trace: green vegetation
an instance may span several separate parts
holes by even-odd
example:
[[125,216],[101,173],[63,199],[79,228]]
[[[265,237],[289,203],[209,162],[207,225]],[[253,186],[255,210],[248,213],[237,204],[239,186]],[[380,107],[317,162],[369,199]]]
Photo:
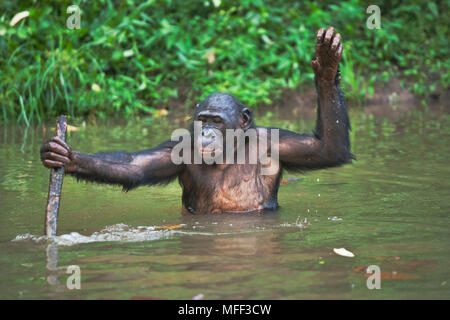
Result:
[[[88,1],[27,1],[3,1],[0,5],[0,120],[16,119],[28,123],[62,113],[78,116],[93,114],[102,117],[115,114],[128,116],[142,112],[151,113],[168,105],[187,105],[213,92],[228,92],[236,95],[245,103],[251,106],[261,103],[269,103],[280,95],[282,89],[312,83],[313,74],[309,64],[314,52],[315,33],[318,28],[332,25],[343,35],[345,47],[344,60],[342,67],[343,81],[349,99],[361,100],[373,93],[374,86],[388,82],[395,76],[417,95],[424,96],[447,89],[450,83],[449,32],[449,1],[378,1],[381,11],[381,30],[368,30],[366,7],[373,1],[352,0],[341,1],[187,0],[116,1],[110,0]],[[78,3],[82,11],[80,30],[71,30],[66,27],[67,6]],[[14,15],[27,9],[30,15],[13,26],[9,24]]]

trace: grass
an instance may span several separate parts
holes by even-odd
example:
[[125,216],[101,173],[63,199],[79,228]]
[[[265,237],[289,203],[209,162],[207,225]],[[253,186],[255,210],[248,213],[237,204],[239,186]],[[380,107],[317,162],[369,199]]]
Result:
[[[450,80],[448,1],[378,1],[381,11],[381,30],[366,29],[367,9],[371,1],[354,0],[342,1],[273,1],[259,0],[199,1],[177,0],[124,1],[102,0],[93,2],[75,1],[42,2],[29,0],[19,1],[6,0],[0,4],[0,108],[0,121],[19,121],[27,124],[65,113],[77,118],[92,115],[103,118],[117,114],[126,117],[142,114],[157,114],[159,109],[183,105],[189,105],[213,92],[229,92],[250,106],[271,102],[279,97],[283,89],[297,87],[312,82],[313,74],[309,64],[314,52],[314,37],[318,28],[333,25],[343,35],[345,51],[341,69],[343,77],[342,82],[349,100],[360,102],[372,95],[376,85],[383,85],[396,77],[415,94],[422,97],[443,92],[449,88]],[[81,30],[70,30],[66,27],[67,7],[74,4],[81,6]],[[27,10],[30,15],[11,27],[10,22],[14,15]]]

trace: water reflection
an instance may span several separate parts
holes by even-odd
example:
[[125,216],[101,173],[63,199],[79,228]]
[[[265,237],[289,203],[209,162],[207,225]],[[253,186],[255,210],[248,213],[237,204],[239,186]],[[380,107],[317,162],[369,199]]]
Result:
[[48,244],[45,251],[46,253],[46,267],[49,272],[49,274],[46,279],[47,279],[48,284],[53,286],[57,286],[61,285],[61,284],[58,278],[59,269],[58,268],[58,246],[55,244]]
[[[276,227],[280,225],[280,214],[276,211],[267,211],[256,214],[246,214],[238,213],[196,217],[183,217],[183,222],[190,231],[186,232],[181,242],[181,246],[182,254],[188,255],[202,252],[206,255],[213,254],[219,256],[230,256],[234,257],[263,255],[269,258],[280,251],[277,247],[279,236],[276,231]],[[193,237],[197,232],[202,233],[209,233],[213,235],[222,235],[219,237],[205,237],[201,240],[197,237]],[[252,267],[240,264],[232,266],[228,265],[223,267],[230,269],[234,268],[239,269]]]

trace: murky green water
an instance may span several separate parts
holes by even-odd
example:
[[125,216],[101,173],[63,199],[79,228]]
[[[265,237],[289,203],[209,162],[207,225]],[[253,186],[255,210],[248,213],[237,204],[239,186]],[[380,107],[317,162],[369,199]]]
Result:
[[[44,137],[51,134],[50,124],[45,135],[42,126],[26,129],[16,126],[0,126],[0,298],[79,299],[124,299],[148,297],[164,299],[189,299],[201,293],[205,299],[283,299],[336,298],[349,299],[395,298],[450,298],[449,137],[450,116],[445,106],[403,109],[386,106],[351,110],[353,151],[358,159],[353,165],[302,174],[285,174],[285,179],[295,177],[300,181],[289,181],[280,187],[279,200],[281,207],[277,212],[260,215],[219,215],[182,217],[180,213],[180,187],[176,182],[164,187],[143,187],[125,194],[117,187],[80,183],[67,176],[64,182],[58,233],[58,244],[36,239],[42,235],[49,174],[39,161],[38,149]],[[153,146],[168,137],[172,130],[184,124],[179,121],[137,119],[134,123],[88,122],[85,128],[71,133],[70,144],[84,153],[118,149],[133,151]],[[260,112],[258,124],[278,126],[308,133],[314,125],[314,113],[295,110],[283,115],[279,109],[270,113]],[[369,264],[381,267],[381,290],[369,290],[366,285],[367,275],[364,270]],[[68,290],[66,268],[77,264],[81,269],[81,290]],[[357,255],[352,258],[336,255],[332,249],[343,247]],[[159,232],[152,227],[183,224],[181,228]],[[11,241],[20,235],[26,240]]]

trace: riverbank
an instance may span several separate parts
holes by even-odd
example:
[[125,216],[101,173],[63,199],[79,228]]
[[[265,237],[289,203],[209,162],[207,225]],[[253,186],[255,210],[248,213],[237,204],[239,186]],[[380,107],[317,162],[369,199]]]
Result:
[[110,2],[80,3],[81,29],[71,29],[66,26],[67,8],[60,2],[13,1],[5,0],[0,5],[4,18],[0,23],[0,121],[31,123],[52,119],[62,113],[75,117],[132,117],[143,114],[158,116],[166,112],[160,110],[189,105],[213,92],[229,92],[254,109],[262,104],[273,105],[274,101],[285,98],[283,91],[303,88],[314,80],[310,62],[314,53],[315,35],[319,28],[331,25],[343,36],[344,52],[341,64],[342,82],[348,99],[361,102],[378,94],[376,88],[400,80],[405,88],[422,99],[440,94],[450,86],[450,60],[447,16],[448,2],[409,1],[408,5],[386,1],[379,2],[381,13],[381,29],[371,29],[366,26],[368,2],[363,0],[342,1],[336,4],[320,1],[284,1],[276,4],[272,1],[187,1]]

